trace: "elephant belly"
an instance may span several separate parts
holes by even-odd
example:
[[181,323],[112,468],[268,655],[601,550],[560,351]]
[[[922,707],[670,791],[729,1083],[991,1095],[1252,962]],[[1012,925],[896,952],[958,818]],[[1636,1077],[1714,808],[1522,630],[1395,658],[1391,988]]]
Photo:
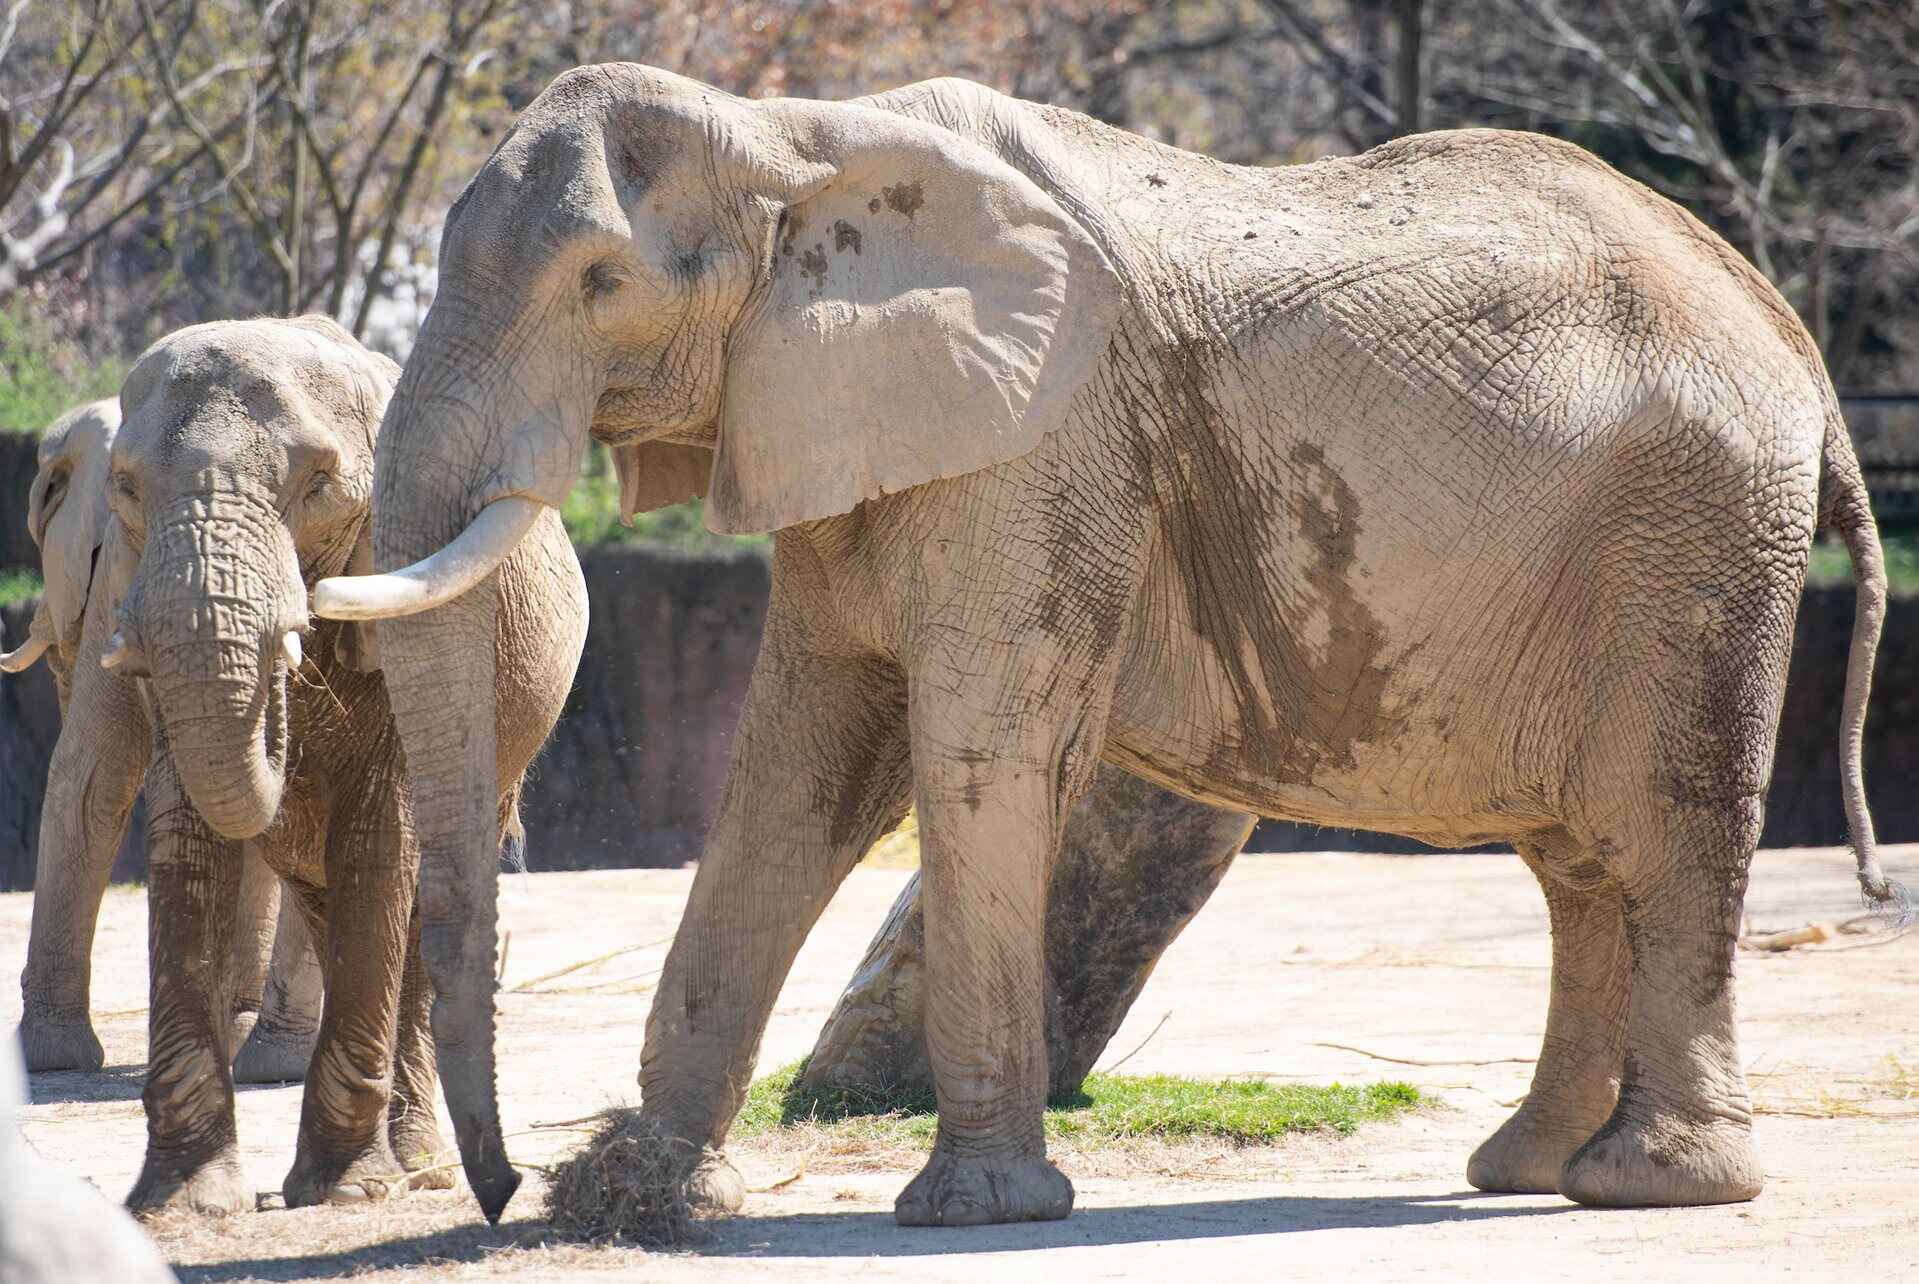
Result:
[[1203,802],[1299,822],[1401,833],[1440,845],[1459,845],[1511,836],[1553,821],[1538,800],[1552,794],[1550,761],[1513,762],[1509,747],[1527,739],[1539,702],[1505,693],[1525,691],[1548,646],[1521,653],[1507,639],[1524,634],[1539,643],[1538,621],[1525,619],[1526,572],[1482,577],[1503,591],[1471,594],[1434,607],[1430,585],[1447,581],[1446,568],[1411,566],[1396,575],[1385,557],[1361,576],[1362,555],[1340,577],[1316,573],[1310,550],[1280,543],[1241,552],[1240,568],[1206,567],[1169,549],[1148,577],[1115,692],[1105,755],[1111,763]]

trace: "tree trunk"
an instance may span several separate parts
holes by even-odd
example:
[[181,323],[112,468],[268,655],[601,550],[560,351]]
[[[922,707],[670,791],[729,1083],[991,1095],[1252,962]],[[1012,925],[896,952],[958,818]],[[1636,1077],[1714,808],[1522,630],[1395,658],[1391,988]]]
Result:
[[[1196,803],[1105,766],[1069,819],[1050,885],[1047,922],[1049,1094],[1056,1098],[1075,1093],[1119,1026],[1164,951],[1203,905],[1252,831],[1253,817]],[[918,873],[896,901],[820,1035],[801,1080],[803,1086],[921,1087],[931,1091],[932,1076],[921,1032],[925,997],[924,928]]]

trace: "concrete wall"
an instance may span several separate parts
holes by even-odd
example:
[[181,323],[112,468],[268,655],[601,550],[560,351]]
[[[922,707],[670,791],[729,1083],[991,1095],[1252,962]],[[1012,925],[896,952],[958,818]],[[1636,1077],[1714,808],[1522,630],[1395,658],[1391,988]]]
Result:
[[[728,745],[757,649],[768,587],[768,564],[755,554],[694,557],[627,546],[591,551],[583,559],[594,614],[587,650],[566,712],[526,791],[529,866],[536,869],[676,865],[695,858],[724,777]],[[1837,773],[1838,719],[1853,600],[1850,589],[1809,592],[1800,615],[1765,835],[1768,845],[1833,844],[1845,836]],[[1885,841],[1919,841],[1919,794],[1907,786],[1919,773],[1919,692],[1908,678],[1919,664],[1919,597],[1894,601],[1882,646],[1866,746],[1866,768],[1880,836]],[[58,721],[52,683],[43,665],[25,677],[0,680],[0,890],[30,886],[40,797]],[[1256,850],[1323,849],[1429,851],[1406,840],[1266,823],[1252,841]],[[22,637],[30,609],[18,606],[3,612],[8,637]]]

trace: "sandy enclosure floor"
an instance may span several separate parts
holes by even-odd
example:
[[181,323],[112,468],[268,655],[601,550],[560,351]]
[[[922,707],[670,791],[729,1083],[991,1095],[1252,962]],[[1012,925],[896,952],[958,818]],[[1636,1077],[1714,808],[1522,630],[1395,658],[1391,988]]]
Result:
[[[1110,1063],[1145,1041],[1125,1070],[1328,1080],[1410,1079],[1441,1100],[1408,1120],[1241,1154],[1200,1151],[1144,1163],[1068,1156],[1079,1208],[1066,1223],[958,1231],[899,1230],[889,1211],[912,1166],[856,1171],[815,1156],[798,1180],[750,1195],[744,1215],[717,1222],[696,1251],[670,1254],[543,1243],[533,1171],[498,1230],[485,1227],[465,1191],[416,1194],[377,1208],[263,1211],[212,1223],[189,1219],[156,1228],[183,1279],[702,1279],[815,1277],[822,1272],[900,1279],[1265,1279],[1292,1275],[1395,1279],[1919,1279],[1919,934],[1859,947],[1858,940],[1740,959],[1743,1051],[1752,1070],[1768,1188],[1756,1203],[1724,1209],[1583,1210],[1555,1197],[1483,1197],[1464,1183],[1465,1158],[1526,1090],[1545,1017],[1548,950],[1543,900],[1514,857],[1310,854],[1242,857],[1190,932],[1170,950],[1107,1055]],[[651,989],[690,883],[691,871],[616,871],[507,877],[502,900],[511,935],[500,1006],[503,1111],[517,1161],[548,1162],[580,1142],[578,1134],[533,1128],[638,1098],[634,1078]],[[96,956],[95,1003],[109,1064],[104,1073],[36,1075],[25,1131],[34,1147],[119,1198],[136,1177],[145,1133],[139,1097],[146,1046],[144,896],[118,889],[107,898]],[[763,1071],[803,1055],[906,873],[862,868],[850,879],[803,951],[778,1004],[761,1053]],[[1762,852],[1748,906],[1760,928],[1845,919],[1858,911],[1849,857],[1842,850]],[[276,1191],[292,1156],[299,1089],[243,1089],[238,1119],[249,1172],[260,1191]],[[0,895],[0,974],[16,977],[24,959],[31,898]],[[750,1186],[771,1187],[801,1166],[793,1152],[766,1147],[735,1150]],[[1888,851],[1892,870],[1919,884],[1919,847]],[[18,1021],[17,991],[5,985],[0,1022]]]

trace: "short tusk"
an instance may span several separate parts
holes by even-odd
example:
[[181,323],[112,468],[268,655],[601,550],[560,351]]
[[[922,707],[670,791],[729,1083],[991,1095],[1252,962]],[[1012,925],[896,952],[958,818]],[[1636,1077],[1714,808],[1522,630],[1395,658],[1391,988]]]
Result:
[[460,535],[438,552],[410,566],[392,573],[324,579],[315,587],[311,601],[314,614],[335,619],[377,619],[397,617],[425,611],[457,597],[482,580],[510,555],[544,507],[537,501],[520,496],[508,496],[488,504]]
[[50,643],[43,638],[30,637],[26,642],[11,652],[0,653],[0,672],[13,673],[20,673],[32,666],[50,647]]
[[[110,638],[107,649],[101,656],[100,663],[104,669],[115,670],[128,666],[128,662],[139,659],[140,655],[139,649],[128,641],[123,630],[117,630]],[[131,666],[130,671],[137,672],[139,665]]]
[[303,650],[300,634],[296,631],[288,631],[282,639],[281,653],[290,669],[297,670],[301,667],[303,660]]

